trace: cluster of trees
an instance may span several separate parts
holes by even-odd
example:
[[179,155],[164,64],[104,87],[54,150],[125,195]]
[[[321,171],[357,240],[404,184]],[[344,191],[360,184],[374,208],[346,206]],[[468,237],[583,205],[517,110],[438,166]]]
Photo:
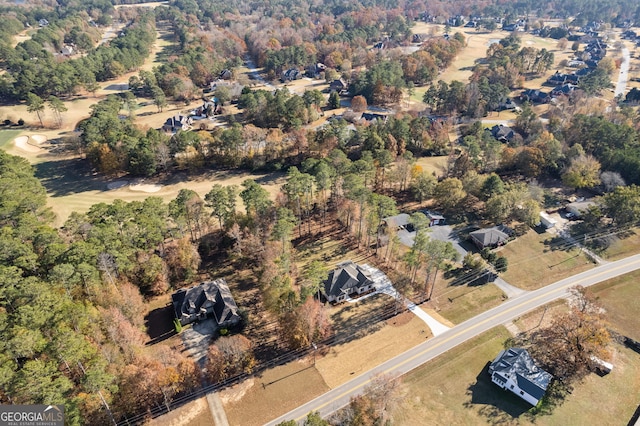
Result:
[[[20,42],[15,49],[7,50],[0,65],[7,71],[0,76],[0,94],[4,99],[17,101],[26,99],[30,92],[46,99],[50,96],[73,95],[82,87],[91,92],[98,90],[97,81],[104,81],[118,76],[141,65],[149,54],[151,46],[156,38],[155,22],[153,12],[146,12],[137,16],[136,20],[124,30],[124,35],[94,49],[89,50],[88,54],[80,58],[60,61],[53,55],[47,45],[55,42],[43,37]],[[40,29],[38,33],[47,29]]]
[[554,384],[564,390],[571,390],[572,385],[584,378],[587,374],[596,370],[598,366],[597,359],[606,360],[610,358],[608,348],[611,338],[608,330],[603,308],[598,305],[594,296],[587,290],[579,286],[571,289],[572,296],[568,313],[557,315],[549,326],[522,335],[517,343],[526,347],[533,357],[544,369],[552,374],[555,379]]
[[[187,273],[178,278],[173,271],[197,270],[199,259],[190,239],[185,237],[184,218],[177,207],[167,206],[157,197],[129,204],[118,201],[93,206],[86,215],[74,213],[59,232],[48,225],[51,216],[45,206],[45,190],[33,176],[33,171],[25,160],[0,152],[1,185],[2,193],[0,228],[3,250],[0,258],[2,335],[0,399],[3,403],[46,404],[65,403],[67,421],[71,424],[100,424],[109,422],[108,416],[120,417],[164,402],[197,386],[200,374],[194,363],[178,352],[165,348],[152,354],[146,350],[143,317],[146,309],[141,294],[159,294],[189,278]],[[172,242],[166,239],[171,233],[176,237]]]
[[317,90],[308,90],[301,96],[290,93],[287,88],[279,89],[272,93],[265,90],[257,90],[253,91],[245,86],[238,102],[239,108],[243,109],[243,117],[246,121],[263,128],[269,128],[282,127],[285,131],[299,128],[304,125],[316,120],[320,117],[321,108],[325,103],[324,95]]

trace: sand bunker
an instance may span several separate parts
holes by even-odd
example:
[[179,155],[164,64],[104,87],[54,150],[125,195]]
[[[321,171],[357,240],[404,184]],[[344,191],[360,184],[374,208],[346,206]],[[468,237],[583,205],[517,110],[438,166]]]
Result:
[[27,152],[37,152],[41,151],[41,148],[37,147],[28,143],[29,139],[29,136],[20,136],[16,138],[15,137],[14,142],[15,146],[20,149]]
[[118,189],[128,185],[129,181],[125,180],[119,180],[117,181],[111,182],[107,184],[108,189],[111,190]]
[[150,193],[154,193],[159,191],[163,188],[162,187],[161,185],[154,184],[136,183],[132,183],[129,187],[130,190],[135,191]]
[[48,139],[47,136],[43,135],[31,135],[30,138],[30,143],[33,145],[40,145],[44,144],[47,140]]

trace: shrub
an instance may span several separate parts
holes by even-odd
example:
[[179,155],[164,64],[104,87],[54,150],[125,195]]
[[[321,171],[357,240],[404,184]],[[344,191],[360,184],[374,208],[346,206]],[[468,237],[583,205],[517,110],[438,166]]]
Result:
[[179,320],[177,318],[173,320],[174,324],[174,328],[176,332],[176,333],[180,333],[182,330],[182,326]]
[[219,330],[219,334],[222,336],[227,336],[229,334],[229,330],[226,328],[222,328]]
[[21,118],[20,118],[17,123],[19,126],[23,126],[25,123],[25,121]]

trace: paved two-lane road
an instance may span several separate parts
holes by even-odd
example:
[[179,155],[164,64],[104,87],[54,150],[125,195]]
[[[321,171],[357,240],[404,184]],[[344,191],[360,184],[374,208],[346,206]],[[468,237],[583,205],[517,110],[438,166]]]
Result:
[[508,322],[530,311],[567,295],[567,290],[575,285],[588,286],[640,269],[640,254],[622,260],[605,264],[542,288],[511,299],[498,306],[456,326],[438,336],[407,351],[336,388],[266,424],[275,425],[284,420],[301,420],[311,411],[318,411],[324,417],[347,405],[351,397],[360,393],[369,384],[372,377],[377,374],[404,374],[430,360],[494,327]]

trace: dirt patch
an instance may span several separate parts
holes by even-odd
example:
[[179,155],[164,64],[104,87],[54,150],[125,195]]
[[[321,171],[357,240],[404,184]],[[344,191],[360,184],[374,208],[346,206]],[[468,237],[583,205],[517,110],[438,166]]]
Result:
[[386,323],[390,326],[395,327],[399,327],[407,324],[411,321],[414,316],[414,314],[410,312],[405,312],[392,318],[386,321]]
[[39,152],[42,150],[39,147],[29,144],[29,137],[27,136],[20,136],[13,140],[15,141],[14,142],[15,146],[20,149],[27,152]]
[[149,426],[209,426],[214,424],[213,418],[210,413],[206,397],[204,397],[191,402],[160,417],[149,422]]
[[236,385],[224,390],[219,393],[219,397],[223,404],[235,403],[241,400],[249,390],[253,387],[255,383],[255,379],[251,378],[244,381]]

